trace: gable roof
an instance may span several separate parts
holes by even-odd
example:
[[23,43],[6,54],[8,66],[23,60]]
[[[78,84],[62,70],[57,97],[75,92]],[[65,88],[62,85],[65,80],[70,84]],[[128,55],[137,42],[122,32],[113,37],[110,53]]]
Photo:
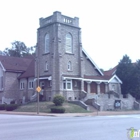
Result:
[[103,75],[104,75],[102,72],[92,59],[82,47],[83,54],[84,53],[90,61],[95,67],[100,74]]
[[26,58],[22,57],[22,58],[17,57],[5,56],[0,56],[0,61],[2,65],[6,72],[7,71],[18,72],[22,72],[26,71],[31,62],[32,62],[33,58]]
[[109,81],[107,82],[111,82],[113,79],[117,79],[118,82],[122,84],[122,82],[118,77],[117,75],[113,75]]
[[109,70],[105,71],[104,70],[104,75],[114,75],[116,72],[117,66],[115,66],[115,67]]
[[25,72],[19,76],[19,79],[22,78],[35,77],[35,60],[33,59],[32,61]]

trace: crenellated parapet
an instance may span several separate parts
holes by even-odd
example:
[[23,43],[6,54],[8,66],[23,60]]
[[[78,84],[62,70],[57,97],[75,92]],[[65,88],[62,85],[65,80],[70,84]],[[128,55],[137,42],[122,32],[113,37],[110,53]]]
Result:
[[69,25],[77,27],[79,27],[79,18],[75,17],[73,18],[60,14],[62,13],[57,11],[53,13],[53,15],[46,18],[40,18],[40,27],[41,27],[54,23],[60,23]]

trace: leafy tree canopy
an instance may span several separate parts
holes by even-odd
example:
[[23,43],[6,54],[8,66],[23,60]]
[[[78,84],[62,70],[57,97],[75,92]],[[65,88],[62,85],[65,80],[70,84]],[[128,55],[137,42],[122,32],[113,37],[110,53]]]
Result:
[[31,47],[27,47],[23,42],[19,41],[15,41],[10,44],[12,44],[11,48],[7,48],[2,52],[1,50],[0,54],[3,55],[9,56],[20,57],[28,56],[33,55],[35,54],[35,50],[36,46]]
[[132,81],[132,76],[133,66],[131,62],[131,59],[128,57],[130,56],[124,55],[122,59],[120,61],[117,67],[117,71],[116,72],[117,76],[121,79],[123,83],[122,86],[122,94],[126,94],[130,93],[130,87],[132,86],[131,83],[132,85],[131,79]]

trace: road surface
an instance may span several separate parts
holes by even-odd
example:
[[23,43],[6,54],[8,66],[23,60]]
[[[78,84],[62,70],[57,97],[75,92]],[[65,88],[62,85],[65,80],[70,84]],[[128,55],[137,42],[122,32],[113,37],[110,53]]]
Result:
[[136,115],[104,116],[100,116],[72,117],[61,117],[39,116],[32,116],[12,115],[8,115],[0,114],[0,140],[128,140],[127,135],[127,129],[133,127],[137,129],[140,129],[140,115]]

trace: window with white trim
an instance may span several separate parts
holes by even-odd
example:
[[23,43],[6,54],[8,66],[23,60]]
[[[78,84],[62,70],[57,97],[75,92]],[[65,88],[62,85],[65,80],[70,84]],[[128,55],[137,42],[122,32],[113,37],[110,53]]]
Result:
[[69,33],[67,34],[66,35],[66,52],[68,53],[72,53],[72,37],[70,33]]
[[72,90],[72,80],[64,80],[63,83],[63,89],[70,90]]
[[71,61],[69,61],[67,66],[67,70],[70,71],[72,70],[72,66]]
[[46,34],[45,37],[45,53],[48,53],[49,51],[49,34]]
[[26,87],[25,86],[23,81],[20,81],[20,90],[22,90]]
[[33,89],[33,80],[28,82],[28,87],[29,89]]

